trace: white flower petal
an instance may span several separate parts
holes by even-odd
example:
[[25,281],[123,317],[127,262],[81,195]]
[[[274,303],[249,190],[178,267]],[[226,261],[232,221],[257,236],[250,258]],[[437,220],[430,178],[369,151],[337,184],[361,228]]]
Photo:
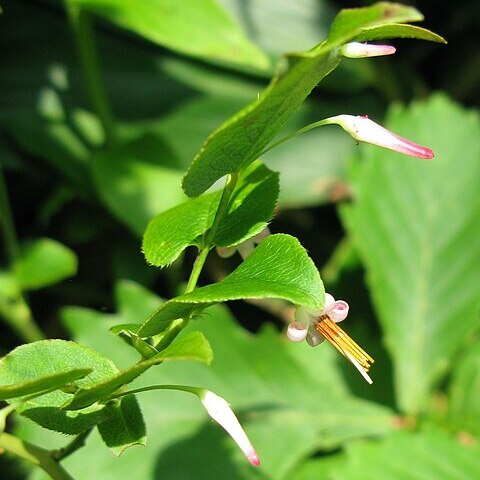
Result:
[[200,396],[201,401],[211,418],[221,425],[233,439],[252,465],[257,466],[260,464],[258,456],[254,448],[231,408],[227,402],[223,398],[208,390],[205,390]]

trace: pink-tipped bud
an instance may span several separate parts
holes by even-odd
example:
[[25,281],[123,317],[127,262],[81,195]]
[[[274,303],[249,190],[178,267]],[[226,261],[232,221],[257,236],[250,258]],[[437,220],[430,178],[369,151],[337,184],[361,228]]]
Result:
[[402,153],[411,156],[424,159],[430,159],[434,157],[433,151],[426,147],[417,144],[399,136],[372,121],[366,116],[339,115],[334,117],[328,118],[324,124],[338,124],[356,140],[369,143]]
[[200,395],[200,399],[210,417],[221,425],[233,439],[252,465],[257,466],[260,464],[259,458],[253,446],[228,403],[223,398],[208,390],[204,390]]
[[298,322],[293,322],[288,326],[287,331],[287,337],[290,341],[295,342],[299,342],[303,341],[307,337],[308,329],[302,323]]
[[348,315],[349,310],[349,306],[347,302],[341,300],[335,302],[334,306],[327,315],[336,323],[338,323],[346,319]]
[[364,43],[353,42],[347,44],[343,46],[341,51],[343,56],[350,58],[361,58],[381,56],[390,55],[396,53],[396,48],[392,46],[388,45],[380,45]]

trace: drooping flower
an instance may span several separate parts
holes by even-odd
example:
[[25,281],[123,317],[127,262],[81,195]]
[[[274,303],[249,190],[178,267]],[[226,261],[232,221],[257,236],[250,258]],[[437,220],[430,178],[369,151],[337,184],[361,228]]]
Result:
[[392,46],[388,45],[380,45],[364,43],[355,42],[351,42],[343,46],[341,50],[342,55],[349,58],[361,58],[381,56],[390,55],[396,53],[396,48]]
[[252,465],[256,466],[260,465],[259,458],[253,446],[231,408],[227,402],[223,398],[208,390],[203,390],[199,396],[202,403],[210,417],[222,426],[233,439]]
[[296,321],[291,323],[288,327],[287,332],[287,337],[294,342],[299,342],[306,339],[307,343],[313,347],[318,345],[326,339],[344,356],[353,364],[369,384],[373,383],[368,373],[371,365],[374,361],[372,357],[367,353],[346,334],[337,324],[345,319],[348,315],[349,307],[347,302],[341,300],[336,301],[332,295],[325,293],[325,301],[323,309],[317,310],[309,309],[301,306],[296,309],[295,316]]
[[402,153],[411,156],[424,159],[430,159],[434,157],[434,152],[429,148],[417,144],[397,135],[369,119],[368,116],[356,116],[344,114],[332,117],[322,121],[322,124],[338,124],[357,141],[369,143]]
[[232,247],[216,247],[217,252],[220,257],[224,258],[228,258],[234,255],[238,250],[238,252],[244,261],[254,250],[256,244],[258,244],[270,234],[269,228],[265,227],[264,229],[254,236],[248,239],[236,246]]

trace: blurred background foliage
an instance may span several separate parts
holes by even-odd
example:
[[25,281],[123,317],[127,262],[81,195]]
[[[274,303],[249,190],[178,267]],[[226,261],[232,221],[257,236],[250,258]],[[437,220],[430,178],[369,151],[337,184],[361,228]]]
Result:
[[[328,346],[317,349],[287,344],[279,334],[288,311],[274,302],[255,305],[238,302],[213,309],[207,319],[194,325],[206,332],[216,356],[212,367],[170,364],[141,378],[137,384],[193,382],[212,389],[229,400],[242,417],[262,459],[262,468],[253,471],[216,426],[209,423],[196,403],[176,393],[150,393],[140,398],[149,433],[148,448],[133,447],[118,460],[100,446],[100,438],[92,438],[87,447],[64,463],[76,478],[122,478],[134,472],[138,478],[325,479],[361,478],[384,479],[473,479],[480,475],[478,436],[480,432],[478,311],[480,210],[480,122],[473,109],[480,107],[480,8],[476,0],[442,3],[426,0],[411,3],[425,14],[425,26],[447,38],[449,45],[396,39],[397,55],[387,58],[343,61],[340,68],[322,82],[286,128],[291,131],[320,118],[342,113],[367,114],[405,136],[433,148],[438,158],[427,164],[358,145],[332,126],[311,132],[272,151],[263,160],[281,175],[281,197],[271,231],[297,235],[320,269],[328,291],[350,302],[352,315],[347,328],[376,359],[373,387],[367,387]],[[188,0],[179,9],[158,7],[175,1],[76,0],[69,3],[91,12],[104,83],[115,124],[115,144],[107,144],[102,122],[90,101],[63,3],[51,0],[4,0],[0,26],[2,53],[0,101],[0,163],[8,192],[19,250],[4,236],[0,277],[0,314],[14,307],[17,321],[33,316],[47,337],[71,338],[111,357],[120,368],[131,363],[108,328],[118,322],[140,322],[160,301],[176,294],[193,262],[190,253],[163,272],[146,265],[140,250],[142,232],[150,218],[184,200],[179,179],[208,134],[262,91],[283,53],[308,49],[325,37],[332,19],[340,8],[368,5],[374,2],[310,0]],[[17,417],[9,427],[41,445],[61,445],[66,440]],[[42,333],[3,325],[0,354]],[[235,264],[210,256],[201,283],[220,280]],[[2,478],[27,478],[30,468],[3,454],[0,458]]]

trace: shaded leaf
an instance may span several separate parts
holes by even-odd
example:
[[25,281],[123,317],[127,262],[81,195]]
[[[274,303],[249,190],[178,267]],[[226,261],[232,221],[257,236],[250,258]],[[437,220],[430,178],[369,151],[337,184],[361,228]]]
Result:
[[131,394],[120,399],[117,406],[111,407],[112,411],[112,417],[101,423],[97,427],[104,442],[112,451],[116,455],[120,455],[129,447],[135,445],[146,445],[146,429],[142,413],[138,404],[136,397]]
[[354,176],[356,203],[342,210],[344,220],[366,266],[373,299],[395,364],[395,380],[398,403],[403,412],[415,413],[425,408],[429,393],[446,372],[454,355],[478,322],[475,310],[478,305],[478,293],[476,285],[480,284],[480,245],[477,239],[480,235],[480,202],[477,192],[480,179],[480,157],[479,120],[477,113],[465,111],[444,97],[435,95],[429,102],[393,111],[388,122],[390,128],[401,135],[433,148],[437,157],[430,162],[402,158],[399,154],[367,147],[363,150],[366,157]]
[[397,38],[412,38],[442,43],[446,43],[445,39],[439,35],[426,29],[417,26],[401,24],[393,24],[391,25],[384,25],[366,28],[363,29],[361,34],[360,34],[354,39],[359,42],[369,41],[378,39]]
[[77,259],[74,252],[62,244],[52,239],[43,238],[34,240],[24,245],[19,259],[14,266],[14,270],[15,276],[21,289],[26,290],[30,290],[42,288],[59,282],[76,274],[77,268]]
[[158,309],[145,321],[138,334],[142,336],[151,336],[162,332],[174,319],[188,316],[201,311],[213,303],[250,298],[279,298],[287,300],[297,305],[302,305],[310,307],[321,307],[324,299],[324,289],[317,269],[297,239],[288,235],[276,234],[266,238],[240,266],[220,282],[196,289],[191,292],[177,297],[167,302]]
[[333,470],[335,480],[363,480],[367,478],[386,478],[393,480],[415,480],[420,478],[424,480],[466,480],[476,478],[480,470],[480,447],[464,445],[440,430],[425,432],[401,432],[388,437],[382,442],[354,442],[347,448],[346,459],[342,466]]
[[73,0],[74,3],[87,10],[103,16],[122,27],[126,28],[156,43],[184,54],[202,58],[246,66],[264,70],[269,67],[269,61],[263,53],[243,35],[239,28],[230,16],[221,8],[215,0],[203,0],[199,3],[195,0],[182,0],[181,5],[175,0],[151,0],[147,2],[138,2],[130,0]]
[[95,182],[100,195],[112,212],[136,234],[141,235],[150,219],[160,212],[164,211],[182,202],[185,198],[180,187],[181,172],[178,167],[173,153],[161,138],[153,134],[147,134],[134,140],[110,149],[99,152],[94,156],[93,173]]

